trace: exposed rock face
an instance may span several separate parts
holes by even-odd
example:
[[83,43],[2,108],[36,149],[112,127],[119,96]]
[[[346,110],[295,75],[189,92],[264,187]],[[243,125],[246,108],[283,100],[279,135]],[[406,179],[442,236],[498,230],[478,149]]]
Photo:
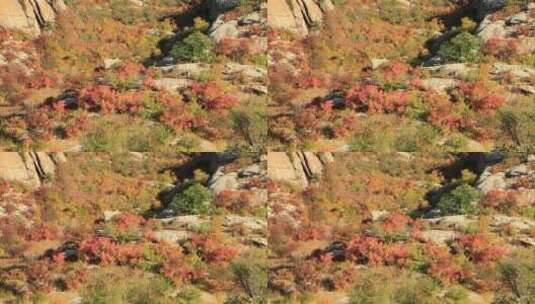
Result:
[[[454,63],[450,64],[437,65],[423,68],[430,73],[431,77],[421,80],[422,87],[428,90],[434,90],[440,92],[446,92],[448,89],[456,87],[460,82],[474,72],[477,66],[463,63]],[[499,62],[492,65],[490,71],[490,75],[493,80],[500,81],[506,80],[509,84],[507,86],[508,90],[513,93],[521,92],[523,94],[535,94],[535,88],[531,85],[531,80],[535,75],[535,69],[528,66],[509,64]]]
[[159,90],[165,90],[171,92],[176,92],[176,91],[190,87],[193,82],[194,81],[188,80],[190,79],[176,78],[161,78],[159,79],[155,79],[152,84],[153,87]]
[[515,191],[518,196],[519,203],[526,206],[530,206],[535,204],[535,190],[530,184],[524,185],[522,181],[535,179],[535,163],[529,160],[525,162],[498,172],[493,172],[491,167],[487,167],[480,176],[477,182],[477,188],[484,194],[485,194],[492,190],[511,191]]
[[[267,29],[267,10],[265,6],[259,6],[256,10],[246,15],[231,20],[227,20],[227,16],[221,14],[212,24],[209,33],[213,40],[217,43],[225,39],[237,39],[248,42],[249,46],[249,52],[253,54],[264,53],[267,49],[267,39],[265,36],[265,32]],[[259,27],[263,31],[258,32]]]
[[427,90],[431,90],[441,92],[445,92],[450,89],[456,87],[458,83],[458,81],[454,79],[444,78],[428,78],[422,80],[422,87]]
[[23,154],[14,152],[0,152],[0,179],[22,183],[31,188],[36,188],[40,186],[42,181],[48,177],[54,175],[56,167],[56,164],[66,161],[65,156],[61,153],[29,152]]
[[276,181],[281,181],[286,182],[298,187],[304,188],[308,186],[308,181],[301,167],[291,160],[288,154],[284,152],[269,152],[268,155],[268,177]]
[[273,28],[292,32],[302,37],[307,36],[311,27],[322,22],[324,13],[335,8],[330,0],[292,0],[288,1],[284,0],[273,0],[268,2],[268,23]]
[[54,22],[57,14],[67,8],[62,0],[55,0],[51,1],[43,0],[4,0],[0,6],[0,26],[9,29],[18,30],[29,34],[33,36],[38,36],[41,32],[41,28],[48,23]]
[[36,187],[40,185],[40,181],[33,167],[31,167],[31,163],[27,164],[21,155],[17,153],[7,152],[0,152],[0,178],[9,181],[15,181],[23,183],[31,187]]
[[279,181],[288,183],[299,188],[304,188],[308,187],[310,181],[316,177],[322,175],[324,164],[329,163],[334,161],[333,157],[331,153],[296,152],[293,153],[279,152],[268,152],[268,177],[275,181]]
[[262,206],[266,204],[268,200],[268,194],[266,189],[262,187],[250,186],[252,180],[266,181],[266,167],[265,160],[261,160],[252,164],[237,170],[231,170],[230,172],[226,172],[226,166],[221,167],[213,174],[208,183],[209,186],[216,195],[224,191],[239,191],[246,190],[251,192],[252,196],[251,204],[255,206]]
[[[185,88],[189,86],[204,73],[208,72],[210,70],[210,66],[206,64],[196,63],[184,63],[186,64],[181,64],[166,66],[160,68],[163,78],[152,81],[152,86],[157,89],[161,89],[171,91],[176,91]],[[247,91],[251,89],[260,90],[268,90],[265,88],[265,84],[267,77],[267,69],[261,67],[250,65],[246,65],[230,62],[225,65],[222,73],[225,80],[230,81],[234,79],[239,78],[242,85],[243,91]]]
[[429,229],[431,230],[426,230],[421,232],[421,239],[427,242],[433,242],[437,244],[441,244],[444,245],[448,243],[450,241],[456,238],[457,234],[455,231]]
[[514,41],[513,51],[518,54],[527,54],[535,51],[535,37],[531,34],[525,32],[525,28],[530,26],[535,20],[533,13],[535,10],[535,5],[528,5],[524,10],[504,19],[494,20],[490,14],[484,17],[480,23],[477,30],[477,34],[484,43],[492,39],[506,39],[510,41]]

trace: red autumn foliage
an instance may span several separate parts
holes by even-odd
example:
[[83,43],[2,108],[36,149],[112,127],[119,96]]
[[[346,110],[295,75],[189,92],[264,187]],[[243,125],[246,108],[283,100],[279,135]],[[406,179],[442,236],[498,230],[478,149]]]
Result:
[[34,241],[49,240],[56,239],[60,233],[59,229],[56,227],[52,227],[44,225],[39,226],[32,229],[28,232],[27,239],[30,241]]
[[202,277],[205,273],[200,272],[192,267],[187,265],[184,260],[184,256],[181,250],[178,248],[165,243],[159,243],[156,247],[157,252],[162,256],[165,257],[164,262],[160,270],[161,273],[173,281],[177,283],[181,283],[185,281],[191,281]]
[[517,206],[518,202],[518,196],[516,192],[512,191],[506,191],[499,189],[492,189],[488,191],[482,199],[480,203],[482,206],[491,208],[498,211],[507,213],[513,210]]
[[216,206],[224,208],[229,211],[236,213],[237,212],[252,212],[254,208],[252,204],[254,201],[254,197],[252,193],[248,191],[237,191],[225,189],[218,194],[214,202]]
[[0,180],[0,197],[4,195],[6,193],[11,189],[11,183],[8,181],[4,180]]
[[237,59],[251,53],[251,47],[250,49],[249,39],[239,38],[226,37],[221,39],[215,49],[216,53],[227,56],[227,57]]
[[162,123],[168,126],[178,132],[188,129],[194,126],[197,126],[201,123],[200,118],[196,118],[188,109],[185,104],[180,97],[171,95],[167,93],[163,92],[159,92],[158,99],[161,103],[165,105],[165,109],[159,117],[158,120]]
[[113,253],[115,249],[115,245],[110,238],[100,237],[92,237],[82,241],[79,246],[79,254],[82,259],[90,263],[105,264],[112,264],[115,260]]
[[409,255],[408,247],[404,244],[387,244],[375,237],[359,236],[351,239],[347,245],[346,252],[346,258],[355,262],[374,265],[400,265],[404,264]]
[[203,106],[208,109],[212,110],[216,110],[225,112],[234,106],[238,103],[238,99],[236,97],[222,92],[220,87],[215,83],[211,82],[206,84],[194,83],[192,86],[192,90],[198,98],[198,102]]
[[121,244],[115,243],[112,239],[104,237],[91,237],[84,240],[80,243],[78,252],[81,258],[87,262],[91,263],[109,265],[113,264],[122,265],[133,265],[137,263],[142,256],[145,248],[142,243],[131,243]]
[[222,245],[218,239],[212,234],[207,234],[205,235],[196,235],[192,236],[191,241],[194,246],[204,260],[208,262],[215,263],[224,263],[229,261],[237,254],[237,250],[235,248],[229,247]]
[[472,276],[471,272],[467,269],[462,267],[455,262],[454,256],[450,254],[447,247],[445,247],[430,243],[425,246],[426,255],[432,260],[427,270],[428,274],[444,283],[449,283],[456,282],[460,280]]
[[124,62],[121,65],[114,69],[114,72],[117,77],[123,81],[130,80],[134,77],[141,74],[145,71],[145,67],[141,64],[134,61],[129,60]]
[[325,238],[327,236],[327,232],[328,230],[323,227],[318,227],[318,225],[314,225],[312,226],[302,227],[294,232],[293,239],[297,241],[305,241],[321,239]]
[[25,119],[27,123],[28,129],[31,132],[39,138],[47,140],[51,139],[53,135],[53,124],[54,124],[47,111],[33,110],[27,114]]
[[505,97],[498,95],[490,93],[483,83],[479,81],[474,83],[468,83],[464,82],[459,84],[459,92],[462,97],[477,111],[486,111],[498,109],[500,107],[505,103]]
[[518,52],[518,41],[514,39],[509,38],[491,37],[487,41],[483,47],[483,52],[487,54],[491,55],[501,60],[506,60]]
[[320,112],[315,108],[307,108],[302,111],[296,114],[295,121],[296,129],[301,131],[305,137],[312,139],[316,139],[320,137],[321,132],[322,120],[321,118],[324,113]]
[[300,86],[301,87],[305,89],[316,88],[322,87],[324,85],[324,81],[322,78],[313,76],[309,76],[304,78]]
[[409,65],[403,62],[396,61],[386,65],[381,70],[385,79],[388,80],[392,80],[404,75],[405,75],[411,71],[412,71],[412,67]]
[[470,117],[461,116],[460,114],[455,114],[453,111],[453,105],[450,100],[446,97],[442,95],[437,94],[433,92],[426,92],[424,97],[426,101],[430,108],[429,113],[427,117],[427,121],[434,125],[448,130],[455,129],[467,129],[475,127],[475,121]]
[[385,231],[390,233],[398,231],[400,231],[407,228],[407,226],[413,223],[413,220],[409,217],[405,215],[397,213],[395,213],[385,218],[381,223],[381,228]]
[[346,104],[348,108],[353,109],[358,111],[367,112],[370,104],[384,99],[384,95],[382,91],[378,86],[374,85],[364,84],[366,85],[359,85],[355,86],[348,91],[346,97]]
[[403,113],[410,102],[410,93],[405,91],[399,90],[388,92],[383,91],[379,86],[369,84],[359,85],[355,86],[348,91],[346,98],[346,102],[348,107],[354,110],[372,113]]
[[91,85],[84,88],[80,91],[80,97],[81,107],[91,111],[102,112],[100,113],[106,114],[114,112],[116,107],[117,93],[112,87],[104,85]]
[[321,275],[322,273],[319,268],[320,264],[313,260],[309,260],[307,261],[303,261],[298,264],[294,269],[294,273],[296,277],[296,281],[303,289],[311,291],[316,291],[320,289],[321,283]]
[[143,96],[143,93],[139,91],[128,91],[120,93],[117,90],[110,86],[106,85],[91,84],[80,91],[80,105],[81,107],[90,111],[98,112],[103,114],[118,113],[125,113],[129,112],[132,113],[138,112],[141,108],[141,103],[140,101]]
[[146,221],[144,218],[137,215],[129,214],[122,214],[120,215],[114,219],[114,223],[116,228],[123,231],[130,231],[138,228],[142,225],[146,223]]
[[144,250],[144,244],[138,243],[128,243],[124,244],[116,245],[113,252],[114,263],[121,265],[135,265],[141,258],[143,254]]
[[355,129],[355,125],[358,120],[358,117],[353,113],[349,113],[348,115],[344,117],[339,121],[335,121],[335,122],[332,128],[333,136],[336,138],[341,138],[347,136],[349,133]]
[[491,244],[485,236],[480,234],[474,235],[467,235],[461,236],[456,239],[455,244],[461,252],[463,252],[469,259],[475,263],[479,263],[486,264],[493,262],[495,262],[507,254],[508,250],[504,247],[498,246]]
[[36,261],[28,265],[28,269],[26,270],[27,278],[27,282],[41,290],[46,291],[51,291],[53,284],[53,274],[50,270],[50,264],[45,260],[40,261]]
[[79,136],[82,132],[84,130],[89,126],[90,120],[89,116],[85,113],[83,113],[78,115],[73,119],[67,122],[65,129],[65,135],[67,138],[71,138]]
[[348,287],[353,283],[354,283],[357,273],[358,269],[355,267],[349,267],[340,272],[336,273],[333,278],[333,281],[335,289],[340,290],[341,290]]

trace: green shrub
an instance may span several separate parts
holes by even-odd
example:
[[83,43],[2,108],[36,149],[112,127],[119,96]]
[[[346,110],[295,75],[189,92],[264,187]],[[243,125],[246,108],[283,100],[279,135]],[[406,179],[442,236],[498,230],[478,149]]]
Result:
[[505,290],[498,293],[493,303],[496,304],[533,304],[535,297],[535,254],[533,250],[525,249],[521,249],[513,254],[509,259],[499,264],[498,270],[500,275],[500,280]]
[[527,99],[514,104],[508,105],[501,110],[499,117],[502,129],[512,140],[517,149],[526,152],[531,152],[535,151],[535,107],[533,107],[533,100]]
[[264,303],[262,302],[267,296],[267,289],[268,279],[266,266],[262,260],[248,260],[231,264],[231,268],[234,279],[246,295],[256,303]]
[[210,38],[204,34],[198,31],[194,31],[181,42],[173,46],[170,52],[170,55],[177,60],[193,62],[211,62],[215,57],[214,53],[212,52],[214,44]]
[[165,304],[175,303],[165,296],[170,286],[167,281],[161,278],[147,275],[139,272],[132,272],[117,268],[112,269],[105,269],[91,276],[87,283],[82,288],[81,294],[83,304],[117,304],[124,303],[139,304],[160,303]]
[[447,303],[466,303],[468,296],[467,290],[459,286],[455,286],[451,288],[444,294],[445,298],[449,300]]
[[466,151],[466,147],[468,143],[468,142],[467,138],[463,135],[459,133],[455,133],[450,136],[447,139],[444,144],[447,151],[455,152],[459,152]]
[[383,268],[376,268],[374,269],[365,271],[361,276],[349,295],[350,300],[349,303],[354,304],[394,303],[399,304],[430,304],[441,303],[436,294],[437,286],[430,278],[422,275],[403,271]]
[[176,196],[171,203],[170,207],[179,214],[203,214],[208,212],[213,196],[211,190],[200,184],[196,183],[187,188],[186,190]]
[[185,287],[178,293],[175,300],[177,304],[186,304],[199,303],[201,299],[201,296],[200,291],[193,287]]
[[476,205],[479,200],[481,195],[479,191],[473,187],[467,184],[461,184],[452,191],[443,195],[438,202],[437,206],[441,213],[446,215],[457,214],[467,214],[474,213],[476,209]]
[[82,139],[82,144],[85,151],[91,151],[96,152],[100,151],[117,152],[134,151],[138,152],[151,151],[160,151],[168,148],[168,143],[171,139],[173,134],[169,129],[162,125],[158,124],[148,124],[136,119],[130,119],[123,116],[116,115],[108,117],[96,119],[92,127],[89,128]]
[[450,40],[442,44],[439,49],[438,54],[446,60],[449,61],[472,62],[477,62],[480,56],[479,52],[481,47],[481,42],[478,37],[475,36],[466,31],[463,31],[457,35]]
[[373,151],[378,152],[401,151],[405,152],[426,151],[434,148],[438,133],[434,128],[427,124],[423,124],[400,119],[393,116],[385,115],[375,115],[375,117],[367,117],[366,124],[355,133],[349,142],[351,151]]
[[245,107],[241,109],[234,110],[231,114],[232,123],[234,128],[238,134],[242,135],[248,147],[252,148],[256,150],[262,151],[266,145],[267,129],[268,131],[267,122],[267,118],[265,114],[265,107],[259,107]]

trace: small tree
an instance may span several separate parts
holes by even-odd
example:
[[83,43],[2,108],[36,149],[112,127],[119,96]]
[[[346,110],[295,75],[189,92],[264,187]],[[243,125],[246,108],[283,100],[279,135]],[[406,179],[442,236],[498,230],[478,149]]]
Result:
[[446,60],[449,61],[472,62],[478,61],[480,56],[481,42],[478,37],[475,36],[466,31],[463,31],[457,35],[450,40],[442,44],[439,49],[438,54]]
[[480,199],[480,192],[473,187],[467,184],[462,184],[456,188],[452,191],[443,195],[440,199],[437,206],[442,214],[469,214],[475,212],[477,203]]
[[211,62],[215,57],[213,52],[212,52],[214,45],[211,39],[207,36],[199,31],[195,31],[178,44],[174,45],[169,54],[174,58],[178,60],[188,61],[195,62]]
[[208,212],[213,196],[211,190],[200,184],[196,183],[187,188],[185,191],[177,195],[173,200],[169,206],[176,212],[180,214],[203,214]]

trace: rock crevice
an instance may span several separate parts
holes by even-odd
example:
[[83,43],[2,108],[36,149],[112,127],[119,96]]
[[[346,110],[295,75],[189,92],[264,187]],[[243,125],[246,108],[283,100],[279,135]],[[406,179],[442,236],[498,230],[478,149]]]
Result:
[[66,9],[65,3],[61,0],[5,0],[0,7],[0,27],[24,32],[32,36],[38,36],[41,32],[41,30],[46,24],[54,22],[57,14]]
[[47,179],[55,174],[57,164],[67,161],[64,154],[60,152],[55,153],[39,152],[27,152],[23,153],[9,152],[0,152],[0,179],[21,183],[33,189],[38,188]]
[[268,177],[275,181],[284,182],[302,189],[308,187],[311,182],[323,174],[324,167],[325,165],[334,161],[332,154],[328,152],[323,153],[305,152],[294,152],[290,153],[282,152],[268,152]]
[[268,3],[268,23],[272,28],[291,32],[299,36],[304,37],[308,35],[311,28],[316,25],[322,23],[324,14],[334,8],[331,0],[270,0]]

